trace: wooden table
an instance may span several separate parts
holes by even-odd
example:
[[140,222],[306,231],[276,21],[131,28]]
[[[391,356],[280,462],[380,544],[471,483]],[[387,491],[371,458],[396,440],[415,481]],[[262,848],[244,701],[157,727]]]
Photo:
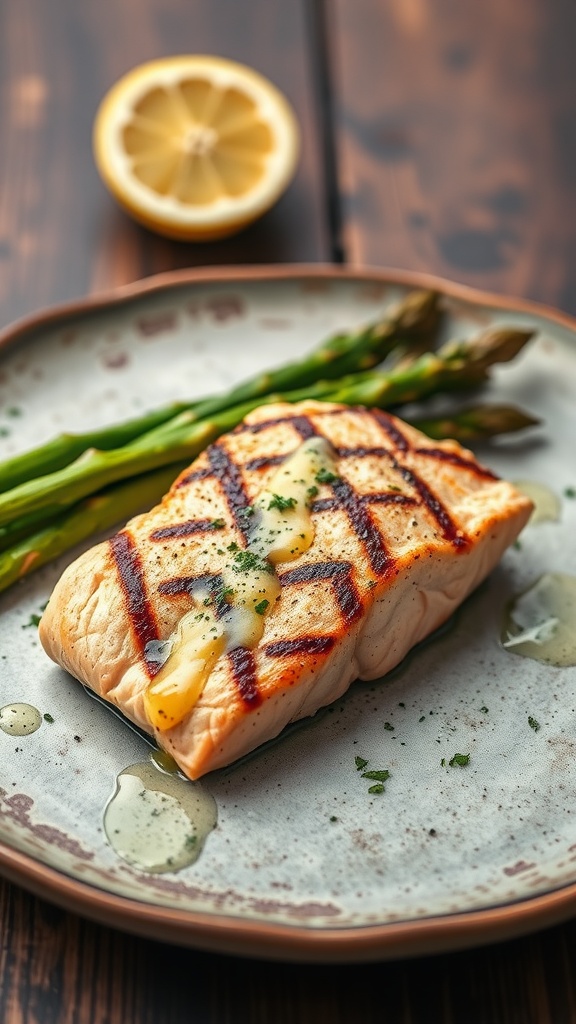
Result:
[[[0,7],[0,326],[41,307],[169,269],[206,264],[330,261],[428,271],[482,288],[529,297],[576,314],[576,6],[560,0],[300,0],[88,0],[6,0]],[[5,1024],[118,1024],[151,1022],[350,1024],[360,1022],[560,1024],[576,1020],[576,922],[493,947],[398,963],[347,967],[264,964],[174,948],[111,931],[61,911],[5,883],[0,883],[0,1020]],[[277,207],[252,228],[228,242],[195,246],[168,242],[136,226],[113,204],[96,175],[90,148],[91,123],[99,98],[119,75],[143,60],[184,51],[217,53],[247,62],[273,79],[294,103],[303,131],[303,153],[297,179]]]

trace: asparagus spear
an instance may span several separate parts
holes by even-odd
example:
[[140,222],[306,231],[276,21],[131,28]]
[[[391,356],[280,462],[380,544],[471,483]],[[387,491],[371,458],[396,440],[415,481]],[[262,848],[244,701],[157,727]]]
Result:
[[443,416],[407,419],[410,423],[432,438],[437,439],[453,438],[464,444],[488,439],[495,436],[516,432],[537,425],[540,421],[522,410],[512,406],[496,405],[485,406],[480,405],[448,413]]
[[69,464],[90,448],[108,450],[123,446],[143,434],[172,419],[183,411],[192,407],[191,403],[173,403],[161,409],[149,412],[121,423],[84,433],[64,433],[35,448],[7,459],[0,463],[0,494],[26,481],[55,471]]
[[94,534],[109,529],[119,523],[125,521],[140,510],[148,508],[162,497],[184,465],[172,464],[154,472],[142,475],[106,489],[81,501],[46,525],[20,541],[0,555],[0,592],[12,584]]
[[352,334],[341,334],[328,339],[304,359],[258,375],[233,388],[225,395],[205,400],[196,406],[194,412],[197,419],[210,417],[235,404],[262,398],[272,392],[284,392],[312,385],[319,380],[333,380],[355,372],[367,370],[377,365],[400,343],[418,342],[423,338],[430,340],[440,321],[439,295],[431,291],[417,291],[411,293],[380,321]]
[[28,480],[54,472],[71,463],[88,449],[110,450],[124,446],[153,429],[171,421],[184,410],[192,414],[192,419],[206,418],[240,403],[261,397],[269,392],[304,386],[317,380],[319,376],[332,379],[357,370],[364,370],[378,364],[398,345],[406,346],[408,353],[412,344],[429,342],[438,324],[440,316],[438,294],[430,291],[418,291],[409,294],[396,308],[388,312],[378,321],[358,331],[338,335],[327,340],[303,360],[291,363],[271,372],[258,374],[224,394],[193,402],[176,403],[121,423],[86,433],[63,434],[32,450],[0,463],[0,494]]
[[44,508],[59,505],[66,507],[114,482],[176,461],[194,458],[201,450],[223,433],[237,425],[253,407],[276,400],[297,401],[307,398],[361,405],[385,407],[417,400],[438,391],[473,386],[484,380],[492,363],[510,359],[529,340],[530,332],[504,329],[485,333],[464,343],[449,342],[435,353],[429,353],[416,359],[412,365],[396,373],[368,372],[349,376],[337,381],[322,381],[297,391],[259,396],[204,420],[195,422],[195,412],[186,412],[125,446],[111,451],[88,450],[72,464],[56,472],[25,483],[0,496],[0,526]]
[[[360,404],[385,408],[420,400],[436,393],[474,388],[487,381],[490,367],[495,364],[509,361],[517,355],[532,336],[533,332],[503,328],[486,331],[474,338],[461,342],[449,341],[435,352],[428,352],[401,366],[386,373],[376,371],[343,379],[332,386],[329,400],[349,404]],[[323,397],[313,392],[320,389],[309,388],[298,397]]]

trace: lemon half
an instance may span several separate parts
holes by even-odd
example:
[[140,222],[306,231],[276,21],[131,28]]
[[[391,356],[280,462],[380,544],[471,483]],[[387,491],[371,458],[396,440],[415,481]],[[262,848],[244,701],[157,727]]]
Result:
[[191,55],[161,59],[138,66],[119,80],[104,97],[95,119],[93,140],[96,163],[102,178],[116,199],[133,217],[151,229],[169,237],[187,240],[210,240],[235,233],[269,209],[285,190],[295,171],[299,148],[299,130],[292,108],[276,87],[262,75],[239,63],[212,56]]

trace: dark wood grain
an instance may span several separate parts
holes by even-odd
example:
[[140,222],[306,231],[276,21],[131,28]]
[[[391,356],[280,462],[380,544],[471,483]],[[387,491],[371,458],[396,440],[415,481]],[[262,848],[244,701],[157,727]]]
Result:
[[4,1024],[213,1024],[436,1024],[571,1024],[576,1019],[575,978],[576,923],[516,941],[482,949],[395,963],[332,967],[325,965],[286,965],[210,955],[139,939],[85,922],[15,890],[0,887],[2,943],[0,951],[0,1018]]
[[[173,268],[215,263],[307,261],[331,258],[325,205],[317,107],[314,100],[308,45],[308,20],[305,0],[242,0],[241,4],[231,0],[120,0],[111,4],[68,0],[20,0],[0,5],[0,123],[2,127],[0,170],[0,326],[34,309]],[[115,205],[98,178],[91,151],[92,122],[100,99],[115,80],[136,64],[152,58],[183,52],[215,53],[250,64],[269,77],[286,93],[296,110],[302,131],[302,155],[297,178],[275,208],[250,229],[225,242],[196,245],[167,241],[136,225]]]
[[508,0],[433,0],[329,0],[327,24],[331,39],[339,176],[343,197],[343,247],[347,261],[427,270],[486,289],[525,296],[576,311],[576,189],[576,65],[573,54],[576,31],[576,6],[568,0]]

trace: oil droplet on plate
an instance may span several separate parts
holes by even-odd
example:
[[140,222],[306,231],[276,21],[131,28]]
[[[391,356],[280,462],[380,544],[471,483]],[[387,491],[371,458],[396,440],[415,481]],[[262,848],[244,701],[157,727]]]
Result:
[[514,480],[514,486],[525,495],[533,501],[534,508],[527,525],[536,525],[543,522],[550,521],[556,522],[560,519],[561,501],[557,494],[544,484],[528,480]]
[[154,873],[175,872],[190,865],[198,858],[206,838],[217,824],[217,808],[213,798],[200,783],[188,781],[179,775],[169,773],[149,761],[129,766],[118,775],[116,791],[105,809],[104,828],[108,841],[118,855],[129,864],[144,871]]
[[0,710],[0,728],[4,732],[10,735],[21,736],[28,735],[35,732],[40,726],[42,722],[42,718],[39,710],[27,703],[16,702],[3,706]]
[[503,646],[512,653],[531,658],[557,667],[576,666],[576,577],[558,573],[547,573],[542,576],[526,591],[513,600],[506,611],[501,637]]

